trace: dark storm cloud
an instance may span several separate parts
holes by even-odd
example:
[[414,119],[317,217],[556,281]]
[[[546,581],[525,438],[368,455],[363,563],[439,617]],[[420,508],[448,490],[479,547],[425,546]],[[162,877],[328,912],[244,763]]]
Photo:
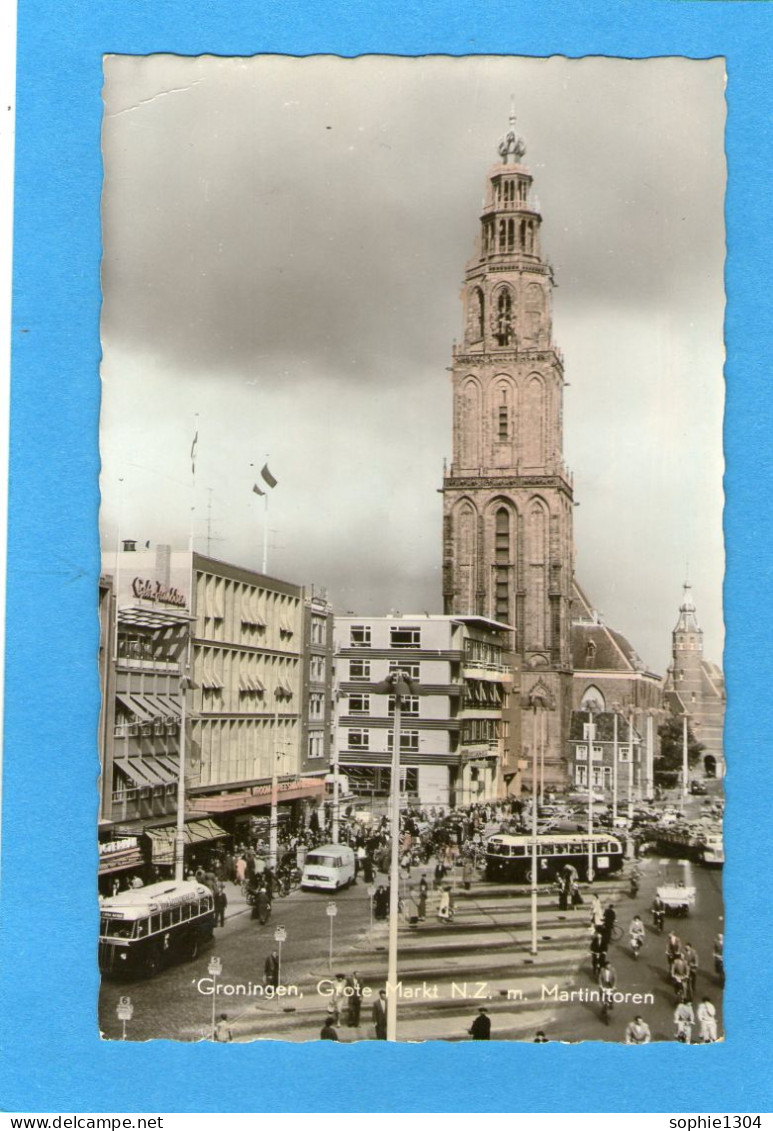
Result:
[[[505,126],[508,78],[518,91],[519,126],[526,136],[537,192],[547,219],[544,238],[563,290],[557,300],[597,307],[599,303],[658,304],[715,262],[717,229],[712,212],[723,170],[716,160],[717,114],[708,127],[688,112],[696,99],[706,97],[706,81],[698,65],[661,61],[639,64],[491,61],[483,75],[478,64],[471,109],[466,61],[182,60],[108,60],[105,220],[106,334],[168,356],[171,364],[203,375],[220,368],[249,372],[256,359],[291,354],[336,362],[356,380],[378,379],[389,362],[407,365],[436,358],[459,323],[453,287],[473,249],[475,218],[499,130]],[[129,101],[129,71],[135,74],[135,105]],[[113,73],[124,74],[121,89],[111,90]],[[480,119],[493,123],[484,134]]]
[[[283,493],[276,501],[274,569],[286,576],[327,584],[338,607],[376,612],[390,607],[439,608],[439,485],[442,456],[451,454],[448,367],[453,340],[462,333],[460,286],[473,251],[486,178],[508,118],[511,92],[544,220],[543,248],[556,269],[555,339],[567,357],[566,452],[576,474],[578,571],[601,606],[646,657],[663,665],[688,557],[711,655],[720,648],[723,186],[723,74],[721,61],[566,59],[227,58],[109,57],[104,91],[103,524],[108,540],[116,536],[115,482],[126,479],[122,521],[153,540],[186,542],[185,469],[193,412],[201,413],[200,482],[213,504],[218,556],[259,566],[249,464],[267,451],[280,467]],[[648,556],[659,563],[650,573],[640,567]]]

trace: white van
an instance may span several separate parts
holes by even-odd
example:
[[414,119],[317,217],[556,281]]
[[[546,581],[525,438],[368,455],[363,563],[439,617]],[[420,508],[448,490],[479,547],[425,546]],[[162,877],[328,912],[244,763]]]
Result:
[[355,879],[355,853],[349,846],[337,844],[329,844],[315,847],[307,853],[302,874],[301,886],[304,890],[312,888],[334,891],[348,886]]

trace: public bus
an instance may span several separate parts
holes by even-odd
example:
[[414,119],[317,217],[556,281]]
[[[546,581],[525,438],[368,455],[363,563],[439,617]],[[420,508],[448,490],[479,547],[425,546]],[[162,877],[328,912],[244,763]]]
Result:
[[[595,878],[603,878],[620,870],[624,862],[624,851],[620,839],[606,832],[590,834],[572,833],[555,833],[536,836],[538,883],[553,881],[568,864],[574,866],[580,879],[588,880],[589,848],[591,852]],[[516,882],[531,882],[532,857],[535,838],[527,835],[498,834],[488,839],[486,846],[486,878],[490,880]]]
[[99,966],[102,974],[118,976],[153,975],[169,963],[181,959],[194,959],[203,944],[212,939],[215,920],[213,891],[197,881],[166,881],[122,892],[103,901],[100,907]]

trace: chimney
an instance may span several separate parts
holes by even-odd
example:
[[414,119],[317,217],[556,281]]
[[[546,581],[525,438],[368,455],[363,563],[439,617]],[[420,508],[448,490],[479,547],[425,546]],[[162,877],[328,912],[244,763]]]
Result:
[[122,541],[123,551],[126,552],[136,552],[136,540],[127,539]]

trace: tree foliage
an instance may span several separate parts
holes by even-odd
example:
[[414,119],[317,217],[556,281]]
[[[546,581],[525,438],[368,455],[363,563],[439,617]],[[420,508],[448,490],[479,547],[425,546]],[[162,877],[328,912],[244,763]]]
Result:
[[[660,756],[655,760],[654,773],[656,783],[668,786],[675,784],[682,770],[683,758],[683,720],[678,717],[671,717],[659,727],[658,732],[660,740]],[[705,747],[694,736],[688,722],[687,738],[688,758],[688,766],[692,767],[698,762]]]

